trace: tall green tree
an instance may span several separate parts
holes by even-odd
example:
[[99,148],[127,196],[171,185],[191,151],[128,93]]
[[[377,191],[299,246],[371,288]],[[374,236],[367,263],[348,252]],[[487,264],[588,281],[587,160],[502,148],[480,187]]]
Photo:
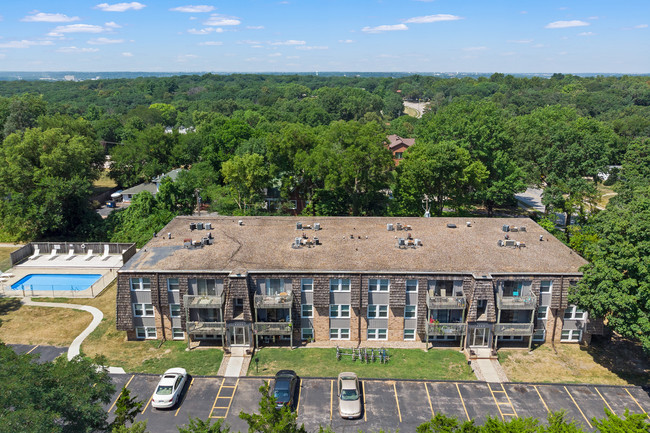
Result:
[[137,415],[142,408],[143,404],[140,400],[139,402],[136,397],[131,397],[129,388],[123,387],[117,400],[115,406],[115,418],[111,425],[113,429],[126,427],[126,423],[133,423]]
[[179,433],[230,433],[230,428],[221,419],[212,424],[211,419],[203,420],[198,418],[194,418],[190,417],[188,425],[178,426]]
[[276,401],[274,397],[270,395],[270,387],[267,382],[259,388],[261,399],[259,403],[259,414],[240,412],[239,417],[248,423],[248,433],[307,433],[304,425],[298,426],[297,419],[297,413],[291,411],[290,407],[284,406],[280,410],[276,409]]
[[224,163],[222,169],[222,174],[224,178],[224,182],[230,189],[233,198],[241,210],[246,210],[248,207],[261,200],[262,189],[266,186],[269,179],[269,174],[268,167],[261,155],[255,154],[246,154],[241,156],[237,155]]

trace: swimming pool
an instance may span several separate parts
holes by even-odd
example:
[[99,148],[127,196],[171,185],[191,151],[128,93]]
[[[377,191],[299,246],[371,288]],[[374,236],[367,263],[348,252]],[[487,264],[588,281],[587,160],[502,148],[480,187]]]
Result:
[[79,291],[86,290],[100,278],[102,274],[31,274],[26,276],[11,286],[11,290],[30,290],[35,291],[44,290],[49,291],[66,290]]

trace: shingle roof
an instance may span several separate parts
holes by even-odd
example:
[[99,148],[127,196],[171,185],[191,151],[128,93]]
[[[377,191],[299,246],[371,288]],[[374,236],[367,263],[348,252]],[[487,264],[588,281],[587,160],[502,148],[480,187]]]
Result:
[[403,138],[395,134],[392,134],[387,137],[389,141],[388,148],[391,150],[402,145],[406,147],[409,147],[415,144],[415,138]]
[[[552,274],[579,273],[579,268],[587,262],[530,219],[516,218],[405,218],[379,217],[183,217],[176,218],[142,248],[122,269],[134,271],[239,271],[318,272],[333,271],[356,272],[399,272],[548,273]],[[526,243],[524,248],[497,246],[498,240],[503,240],[506,233],[501,230],[504,225],[525,226],[527,231],[509,232],[510,240]],[[200,248],[185,249],[182,242],[186,239],[198,240],[207,236],[209,231],[214,238],[214,243]],[[295,238],[304,234],[310,239],[318,236],[320,246],[292,248]],[[399,249],[397,238],[405,238],[409,235],[422,241],[422,247]],[[212,223],[212,230],[189,230],[190,222]],[[411,225],[411,231],[387,231],[387,223]],[[295,228],[299,220],[305,227],[320,223],[321,230]],[[447,228],[451,222],[457,228]],[[171,233],[172,238],[167,240],[167,233]]]

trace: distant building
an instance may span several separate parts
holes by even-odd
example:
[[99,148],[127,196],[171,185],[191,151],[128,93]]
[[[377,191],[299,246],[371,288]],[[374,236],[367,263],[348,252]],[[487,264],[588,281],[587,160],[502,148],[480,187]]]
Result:
[[415,138],[403,138],[395,134],[387,136],[388,141],[387,146],[393,155],[393,159],[397,167],[400,161],[403,157],[403,153],[411,146],[415,143]]
[[118,271],[117,329],[126,331],[129,339],[168,339],[207,340],[225,347],[241,346],[251,350],[254,346],[315,341],[335,345],[389,346],[393,343],[421,347],[425,344],[460,346],[470,354],[479,349],[494,350],[498,345],[529,347],[534,342],[589,342],[591,335],[602,331],[602,321],[591,321],[588,314],[567,302],[569,288],[583,276],[579,269],[587,262],[530,219],[516,218],[466,220],[457,218],[288,217],[176,217]]
[[[195,132],[195,127],[190,127],[178,126],[177,130],[179,134],[185,134]],[[173,133],[174,129],[173,127],[169,126],[165,128],[164,133],[169,134]]]
[[135,195],[139,193],[144,191],[148,191],[155,196],[159,189],[160,184],[164,178],[169,177],[173,181],[175,181],[179,174],[183,169],[179,168],[170,171],[170,172],[159,175],[153,178],[151,182],[142,183],[130,188],[126,189],[122,191],[122,198],[125,203],[130,203]]

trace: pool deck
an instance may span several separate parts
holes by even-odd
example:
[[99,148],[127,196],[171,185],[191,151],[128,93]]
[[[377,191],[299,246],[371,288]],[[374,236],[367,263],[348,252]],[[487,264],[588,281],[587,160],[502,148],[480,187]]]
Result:
[[[117,276],[117,271],[122,265],[122,255],[109,255],[105,257],[97,255],[92,256],[70,255],[48,255],[28,259],[5,272],[6,278],[0,280],[0,292],[6,296],[25,297],[57,297],[80,298],[93,298],[103,291]],[[87,289],[79,291],[71,290],[31,290],[23,292],[22,290],[12,290],[11,286],[29,274],[101,274],[100,279]]]

